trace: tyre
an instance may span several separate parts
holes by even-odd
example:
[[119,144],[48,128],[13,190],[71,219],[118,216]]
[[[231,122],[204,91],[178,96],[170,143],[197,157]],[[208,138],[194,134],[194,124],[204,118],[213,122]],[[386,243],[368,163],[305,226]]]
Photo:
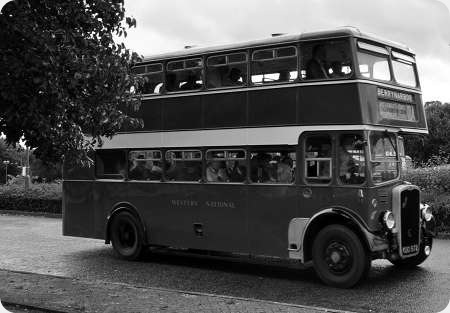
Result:
[[425,250],[425,246],[428,245],[431,250],[432,246],[432,238],[428,238],[426,241],[426,244],[424,240],[423,239],[420,245],[419,252],[416,256],[415,256],[404,259],[396,259],[398,260],[389,259],[390,262],[394,265],[398,267],[405,268],[413,268],[419,265],[425,261],[431,253],[426,254]]
[[129,212],[123,211],[114,216],[110,228],[110,237],[112,245],[115,251],[120,258],[128,260],[138,260],[142,256],[145,246],[144,248],[143,240],[144,236],[141,224],[137,218]]
[[312,252],[312,256],[314,268],[320,279],[327,285],[343,288],[348,288],[355,285],[368,275],[371,264],[370,255],[358,236],[350,229],[342,225],[334,224],[327,226],[320,231],[313,242]]

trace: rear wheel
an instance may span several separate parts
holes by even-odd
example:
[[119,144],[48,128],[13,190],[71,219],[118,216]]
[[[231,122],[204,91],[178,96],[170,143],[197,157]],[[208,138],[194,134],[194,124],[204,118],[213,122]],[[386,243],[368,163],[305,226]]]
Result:
[[137,218],[129,212],[123,211],[114,216],[110,228],[110,237],[113,248],[119,257],[128,260],[136,260],[141,257],[144,249],[143,238],[144,236],[141,224]]
[[317,274],[324,283],[335,287],[348,288],[353,286],[362,280],[367,275],[370,268],[371,262],[370,256],[365,247],[355,233],[350,229],[342,225],[334,224],[326,227],[319,232],[313,243],[313,248],[312,255],[314,267]]

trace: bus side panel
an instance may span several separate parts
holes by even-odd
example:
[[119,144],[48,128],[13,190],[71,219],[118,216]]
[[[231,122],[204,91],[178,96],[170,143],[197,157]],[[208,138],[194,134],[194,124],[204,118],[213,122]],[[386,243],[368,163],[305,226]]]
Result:
[[248,253],[249,249],[248,232],[247,193],[247,187],[242,184],[237,185],[231,184],[206,184],[199,187],[199,191],[202,192],[202,202],[199,211],[199,222],[203,224],[204,232],[203,238],[197,237],[203,241],[205,249],[210,250],[241,253]]
[[284,258],[288,258],[288,229],[291,219],[299,216],[298,197],[298,186],[259,185],[248,186],[249,207],[249,227],[250,253],[257,255],[267,255],[280,257]]
[[329,85],[307,86],[300,89],[300,95],[301,95],[298,113],[298,124],[303,125],[338,124],[361,124],[361,109],[359,101],[358,89],[356,84],[340,84],[338,85]]
[[94,188],[93,201],[95,204],[95,213],[93,217],[95,225],[95,238],[103,239],[105,238],[106,230],[107,217],[116,205],[120,202],[126,202],[128,198],[127,199],[127,194],[128,184],[122,180],[116,180],[118,181],[111,180],[105,181],[97,180],[94,184]]
[[249,93],[249,115],[248,126],[258,126],[263,125],[267,126],[274,125],[292,125],[296,123],[296,114],[297,92],[297,88],[281,88],[277,89],[257,90]]
[[202,99],[204,110],[204,127],[207,128],[228,127],[247,126],[247,94],[246,90],[241,92],[224,93],[205,95]]
[[93,199],[93,181],[63,181],[63,235],[68,236],[73,236],[91,238],[95,238],[96,225],[94,219],[94,213],[95,211]]
[[248,252],[246,207],[247,203],[245,186],[241,185],[182,183],[130,183],[129,195],[133,205],[137,208],[146,224],[149,243],[155,245],[170,246],[180,248],[188,248],[232,252]]
[[162,104],[163,116],[163,130],[184,129],[194,129],[203,128],[202,104],[200,94],[195,96],[189,96],[177,98],[168,98],[164,99]]
[[[148,239],[150,244],[156,245],[169,246],[180,248],[196,248],[201,249],[203,246],[203,241],[195,236],[193,227],[194,223],[199,223],[199,211],[201,190],[200,185],[196,186],[196,183],[160,183],[153,189],[152,184],[143,184],[139,187],[132,190],[129,197],[133,199],[133,203],[139,210],[147,224]],[[136,197],[137,190],[141,193]]]

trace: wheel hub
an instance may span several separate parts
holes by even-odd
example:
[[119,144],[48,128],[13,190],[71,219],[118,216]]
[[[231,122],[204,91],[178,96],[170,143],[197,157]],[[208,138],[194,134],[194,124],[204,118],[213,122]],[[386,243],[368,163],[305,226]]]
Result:
[[334,241],[329,244],[325,250],[325,260],[330,270],[331,271],[336,274],[344,274],[348,272],[352,265],[352,256],[350,250],[344,243]]

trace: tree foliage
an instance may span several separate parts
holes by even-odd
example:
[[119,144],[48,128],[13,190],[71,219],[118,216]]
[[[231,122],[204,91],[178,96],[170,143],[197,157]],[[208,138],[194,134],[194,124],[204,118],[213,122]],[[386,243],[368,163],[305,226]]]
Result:
[[25,159],[25,150],[19,146],[13,145],[8,145],[4,139],[0,138],[0,184],[5,183],[6,179],[5,177],[6,173],[6,166],[2,161],[9,161],[9,164],[7,166],[8,175],[12,175],[15,176],[19,174],[21,170],[20,166],[24,165]]
[[114,0],[81,0],[65,1],[43,0],[15,0],[7,3],[3,8],[0,17],[0,130],[6,135],[8,142],[17,142],[23,137],[28,146],[36,148],[35,155],[43,161],[55,162],[63,159],[88,161],[88,152],[102,141],[102,137],[110,137],[124,127],[139,127],[142,122],[127,115],[130,109],[137,109],[140,100],[132,95],[133,87],[139,85],[139,77],[131,73],[130,68],[139,58],[137,54],[130,51],[121,43],[116,43],[113,37],[126,36],[126,30],[137,24],[134,19],[125,16],[124,1]]
[[416,163],[430,163],[434,165],[437,165],[449,162],[450,158],[450,103],[442,103],[438,101],[434,101],[425,103],[425,110],[429,132],[429,134],[422,138],[417,138],[417,136],[405,138],[405,142],[406,154],[412,157]]

